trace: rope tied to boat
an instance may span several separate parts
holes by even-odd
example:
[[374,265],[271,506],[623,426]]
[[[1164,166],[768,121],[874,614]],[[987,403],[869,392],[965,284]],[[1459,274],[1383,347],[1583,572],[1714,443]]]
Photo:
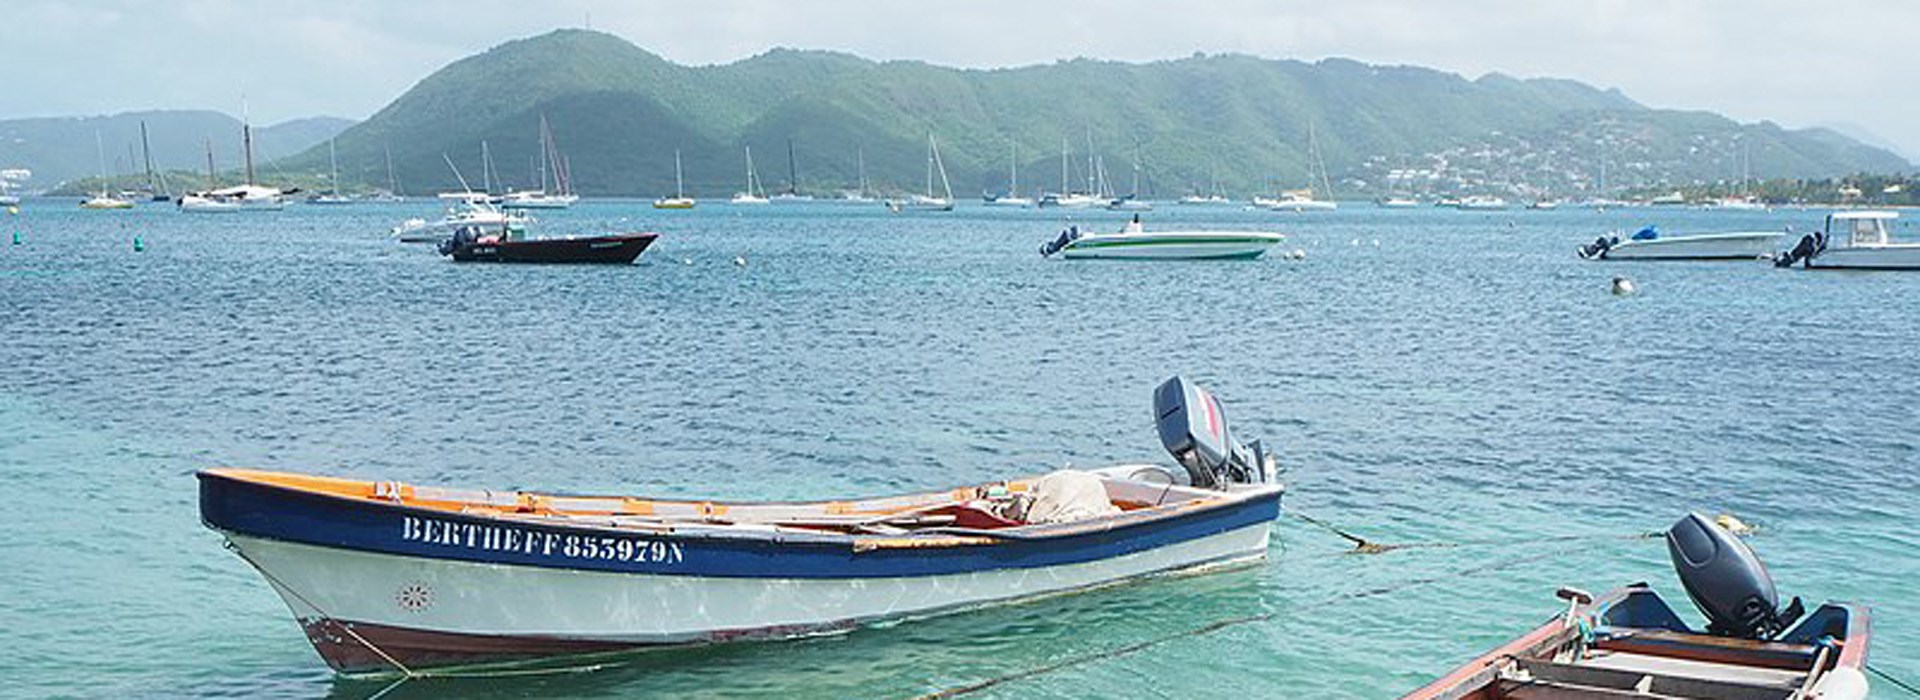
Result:
[[1495,539],[1393,543],[1376,542],[1320,519],[1295,510],[1288,509],[1287,514],[1295,518],[1323,529],[1355,544],[1346,554],[1379,554],[1408,549],[1443,549],[1480,546],[1512,546],[1554,542],[1566,542],[1600,540],[1628,540],[1655,539],[1665,536],[1661,531],[1622,534],[1610,533],[1519,537],[1507,539]]
[[1868,671],[1909,694],[1920,698],[1920,687],[1907,681],[1895,677],[1871,664],[1866,664],[1865,667]]

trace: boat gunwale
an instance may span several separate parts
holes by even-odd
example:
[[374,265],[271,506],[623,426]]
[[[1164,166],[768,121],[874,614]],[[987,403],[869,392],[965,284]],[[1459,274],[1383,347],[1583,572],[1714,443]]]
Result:
[[[362,484],[375,489],[398,482],[365,481],[285,472],[231,468],[212,468],[195,472],[202,481],[212,479],[355,507],[367,507],[438,519],[647,536],[694,541],[768,542],[786,545],[817,544],[854,547],[858,551],[906,547],[919,548],[970,546],[1002,542],[1048,543],[1091,534],[1120,533],[1137,528],[1237,506],[1272,495],[1276,499],[1286,491],[1281,484],[1261,484],[1220,492],[1173,486],[1201,493],[1193,498],[1064,523],[1022,525],[993,530],[945,527],[891,534],[853,534],[792,527],[780,528],[777,521],[753,522],[720,522],[704,519],[639,519],[637,514],[493,511],[470,511],[465,508],[483,504],[465,501],[460,509],[446,509],[371,496],[358,496],[291,485],[254,477],[286,476],[348,484]],[[914,499],[907,503],[960,504],[955,490],[878,497],[856,501],[664,501],[648,499],[647,503],[691,506],[723,514],[733,506],[822,506],[823,512],[843,504]],[[508,491],[517,496],[553,499],[628,499],[616,496],[584,496]],[[636,521],[624,524],[611,520],[622,516]],[[875,520],[884,520],[888,512],[874,512]],[[658,529],[637,526],[649,522],[662,526]],[[1009,482],[1028,482],[1038,477],[1023,477]],[[902,540],[919,542],[911,545],[899,544]]]

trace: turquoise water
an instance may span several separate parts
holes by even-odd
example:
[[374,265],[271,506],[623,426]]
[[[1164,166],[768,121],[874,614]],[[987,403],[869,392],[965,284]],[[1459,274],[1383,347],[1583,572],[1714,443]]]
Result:
[[[1166,637],[1165,644],[992,686],[981,697],[1395,696],[1549,617],[1558,585],[1600,590],[1641,579],[1679,597],[1660,542],[1614,537],[1663,528],[1688,509],[1733,512],[1763,528],[1753,542],[1788,595],[1870,601],[1875,613],[1874,665],[1899,676],[1920,677],[1920,534],[1920,456],[1919,273],[1825,274],[1744,264],[1594,264],[1572,254],[1601,231],[1658,223],[1670,231],[1817,226],[1820,212],[1376,210],[1363,204],[1309,216],[1163,206],[1149,226],[1257,227],[1285,232],[1306,259],[1156,264],[1042,261],[1034,250],[1062,226],[1056,211],[907,216],[835,205],[659,213],[638,202],[593,202],[541,217],[547,232],[657,229],[663,239],[633,268],[465,267],[385,238],[387,226],[434,210],[429,202],[197,218],[162,209],[83,213],[66,201],[35,201],[0,224],[24,240],[0,251],[0,472],[15,489],[0,578],[0,696],[373,696],[387,684],[333,678],[265,584],[197,523],[194,469],[238,465],[452,485],[729,498],[824,498],[938,488],[1057,468],[1162,458],[1148,415],[1151,387],[1170,374],[1187,373],[1220,393],[1239,433],[1278,445],[1291,487],[1286,506],[1386,543],[1481,543],[1349,556],[1346,541],[1291,517],[1277,522],[1267,563],[1217,575],[1166,580],[809,640],[636,654],[596,673],[409,682],[385,697],[913,696]],[[1241,616],[1259,619],[1197,637],[1182,631]],[[1641,295],[1611,297],[1612,275],[1633,276]],[[1121,216],[1095,213],[1081,223],[1116,228]]]

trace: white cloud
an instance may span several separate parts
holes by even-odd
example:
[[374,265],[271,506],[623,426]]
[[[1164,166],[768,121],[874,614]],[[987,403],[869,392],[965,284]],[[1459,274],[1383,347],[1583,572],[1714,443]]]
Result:
[[337,0],[317,2],[11,0],[0,38],[13,69],[0,113],[9,116],[107,112],[152,107],[236,109],[244,91],[260,122],[322,113],[363,118],[444,64],[508,40],[587,22],[678,62],[702,64],[734,61],[776,46],[834,49],[878,59],[914,59],[973,68],[1019,65],[1083,56],[1139,61],[1225,51],[1310,60],[1338,55],[1371,62],[1424,65],[1474,76],[1486,72],[1571,78],[1622,91],[1652,106],[1718,111],[1743,120],[1771,119],[1790,125],[1852,121],[1920,154],[1920,101],[1904,91],[1906,27],[1920,26],[1920,3],[1845,0],[1816,4],[1763,0],[1497,2],[1493,0],[1350,0],[1340,3],[1243,0],[1171,3],[1134,0],[1041,3],[988,0],[967,3],[845,2],[565,0],[535,5],[504,0]]

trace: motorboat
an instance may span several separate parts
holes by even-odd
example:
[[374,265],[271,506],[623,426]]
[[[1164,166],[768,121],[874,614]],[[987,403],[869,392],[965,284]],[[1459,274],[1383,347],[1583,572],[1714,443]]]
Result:
[[1746,544],[1697,512],[1681,519],[1664,536],[1684,590],[1709,621],[1704,631],[1682,621],[1665,600],[1646,583],[1633,584],[1596,597],[1576,589],[1562,588],[1557,595],[1566,605],[1565,613],[1402,698],[1406,700],[1586,699],[1635,698],[1739,700],[1862,700],[1868,696],[1867,659],[1871,637],[1868,608],[1855,604],[1829,601],[1808,614],[1797,597],[1781,608],[1772,579]]
[[1557,210],[1560,206],[1560,202],[1556,200],[1546,199],[1533,201],[1526,206],[1530,210]]
[[1680,235],[1666,235],[1649,225],[1623,240],[1620,236],[1603,236],[1578,250],[1581,257],[1592,260],[1754,260],[1772,258],[1779,241],[1784,234],[1780,232],[1733,232]]
[[1276,479],[1273,458],[1259,442],[1238,443],[1217,398],[1177,375],[1156,387],[1152,403],[1159,440],[1174,464],[1129,464],[975,483],[900,496],[803,502],[733,502],[470,489],[228,468],[198,472],[201,521],[279,594],[321,658],[340,673],[400,673],[447,664],[468,666],[650,647],[803,637],[1090,589],[1142,578],[1220,569],[1263,560],[1285,488]]
[[1299,212],[1322,211],[1332,211],[1338,208],[1337,202],[1315,199],[1311,190],[1293,190],[1281,193],[1278,199],[1256,197],[1252,200],[1255,207],[1276,211]]
[[439,198],[453,201],[444,216],[436,221],[413,217],[389,231],[398,241],[409,243],[436,243],[449,239],[458,229],[474,227],[490,231],[524,232],[533,219],[521,213],[507,211],[489,203],[487,194],[475,193],[442,193]]
[[1149,201],[1137,198],[1133,194],[1108,201],[1105,208],[1112,211],[1130,211],[1134,212],[1149,211],[1153,209],[1152,205]]
[[675,150],[676,196],[657,199],[651,205],[656,209],[693,209],[696,205],[696,200],[685,195],[680,151]]
[[1769,208],[1767,204],[1756,197],[1750,195],[1748,196],[1724,197],[1710,202],[1707,206],[1714,209],[1744,211],[1763,211]]
[[[920,211],[952,211],[954,207],[954,200],[950,183],[933,135],[929,134],[928,141],[929,145],[927,167],[926,193],[913,195],[903,199],[889,199],[885,204],[892,212]],[[933,184],[936,171],[942,188],[943,196],[936,196]]]
[[1414,198],[1401,196],[1389,196],[1379,200],[1375,203],[1379,208],[1390,209],[1408,209],[1420,207],[1420,202]]
[[1220,194],[1189,194],[1178,199],[1177,203],[1183,205],[1230,205],[1234,202],[1229,198]]
[[1138,260],[1193,259],[1246,259],[1257,258],[1286,237],[1280,233],[1241,231],[1179,231],[1147,232],[1137,215],[1119,232],[1111,234],[1084,233],[1075,225],[1040,247],[1042,257],[1059,256],[1066,259],[1134,259]]
[[985,206],[1007,208],[1031,208],[1035,206],[1035,199],[1009,194],[998,195],[986,194],[981,198]]
[[1893,241],[1890,234],[1891,225],[1898,217],[1898,212],[1857,210],[1835,212],[1827,216],[1822,230],[1803,236],[1794,248],[1776,256],[1776,265],[1786,267],[1798,263],[1809,269],[1909,270],[1920,270],[1920,243],[1901,243]]
[[477,226],[466,226],[454,230],[452,236],[440,242],[438,251],[458,262],[531,263],[550,264],[632,264],[657,237],[652,232],[579,237],[541,238],[523,238],[510,229],[490,229]]

